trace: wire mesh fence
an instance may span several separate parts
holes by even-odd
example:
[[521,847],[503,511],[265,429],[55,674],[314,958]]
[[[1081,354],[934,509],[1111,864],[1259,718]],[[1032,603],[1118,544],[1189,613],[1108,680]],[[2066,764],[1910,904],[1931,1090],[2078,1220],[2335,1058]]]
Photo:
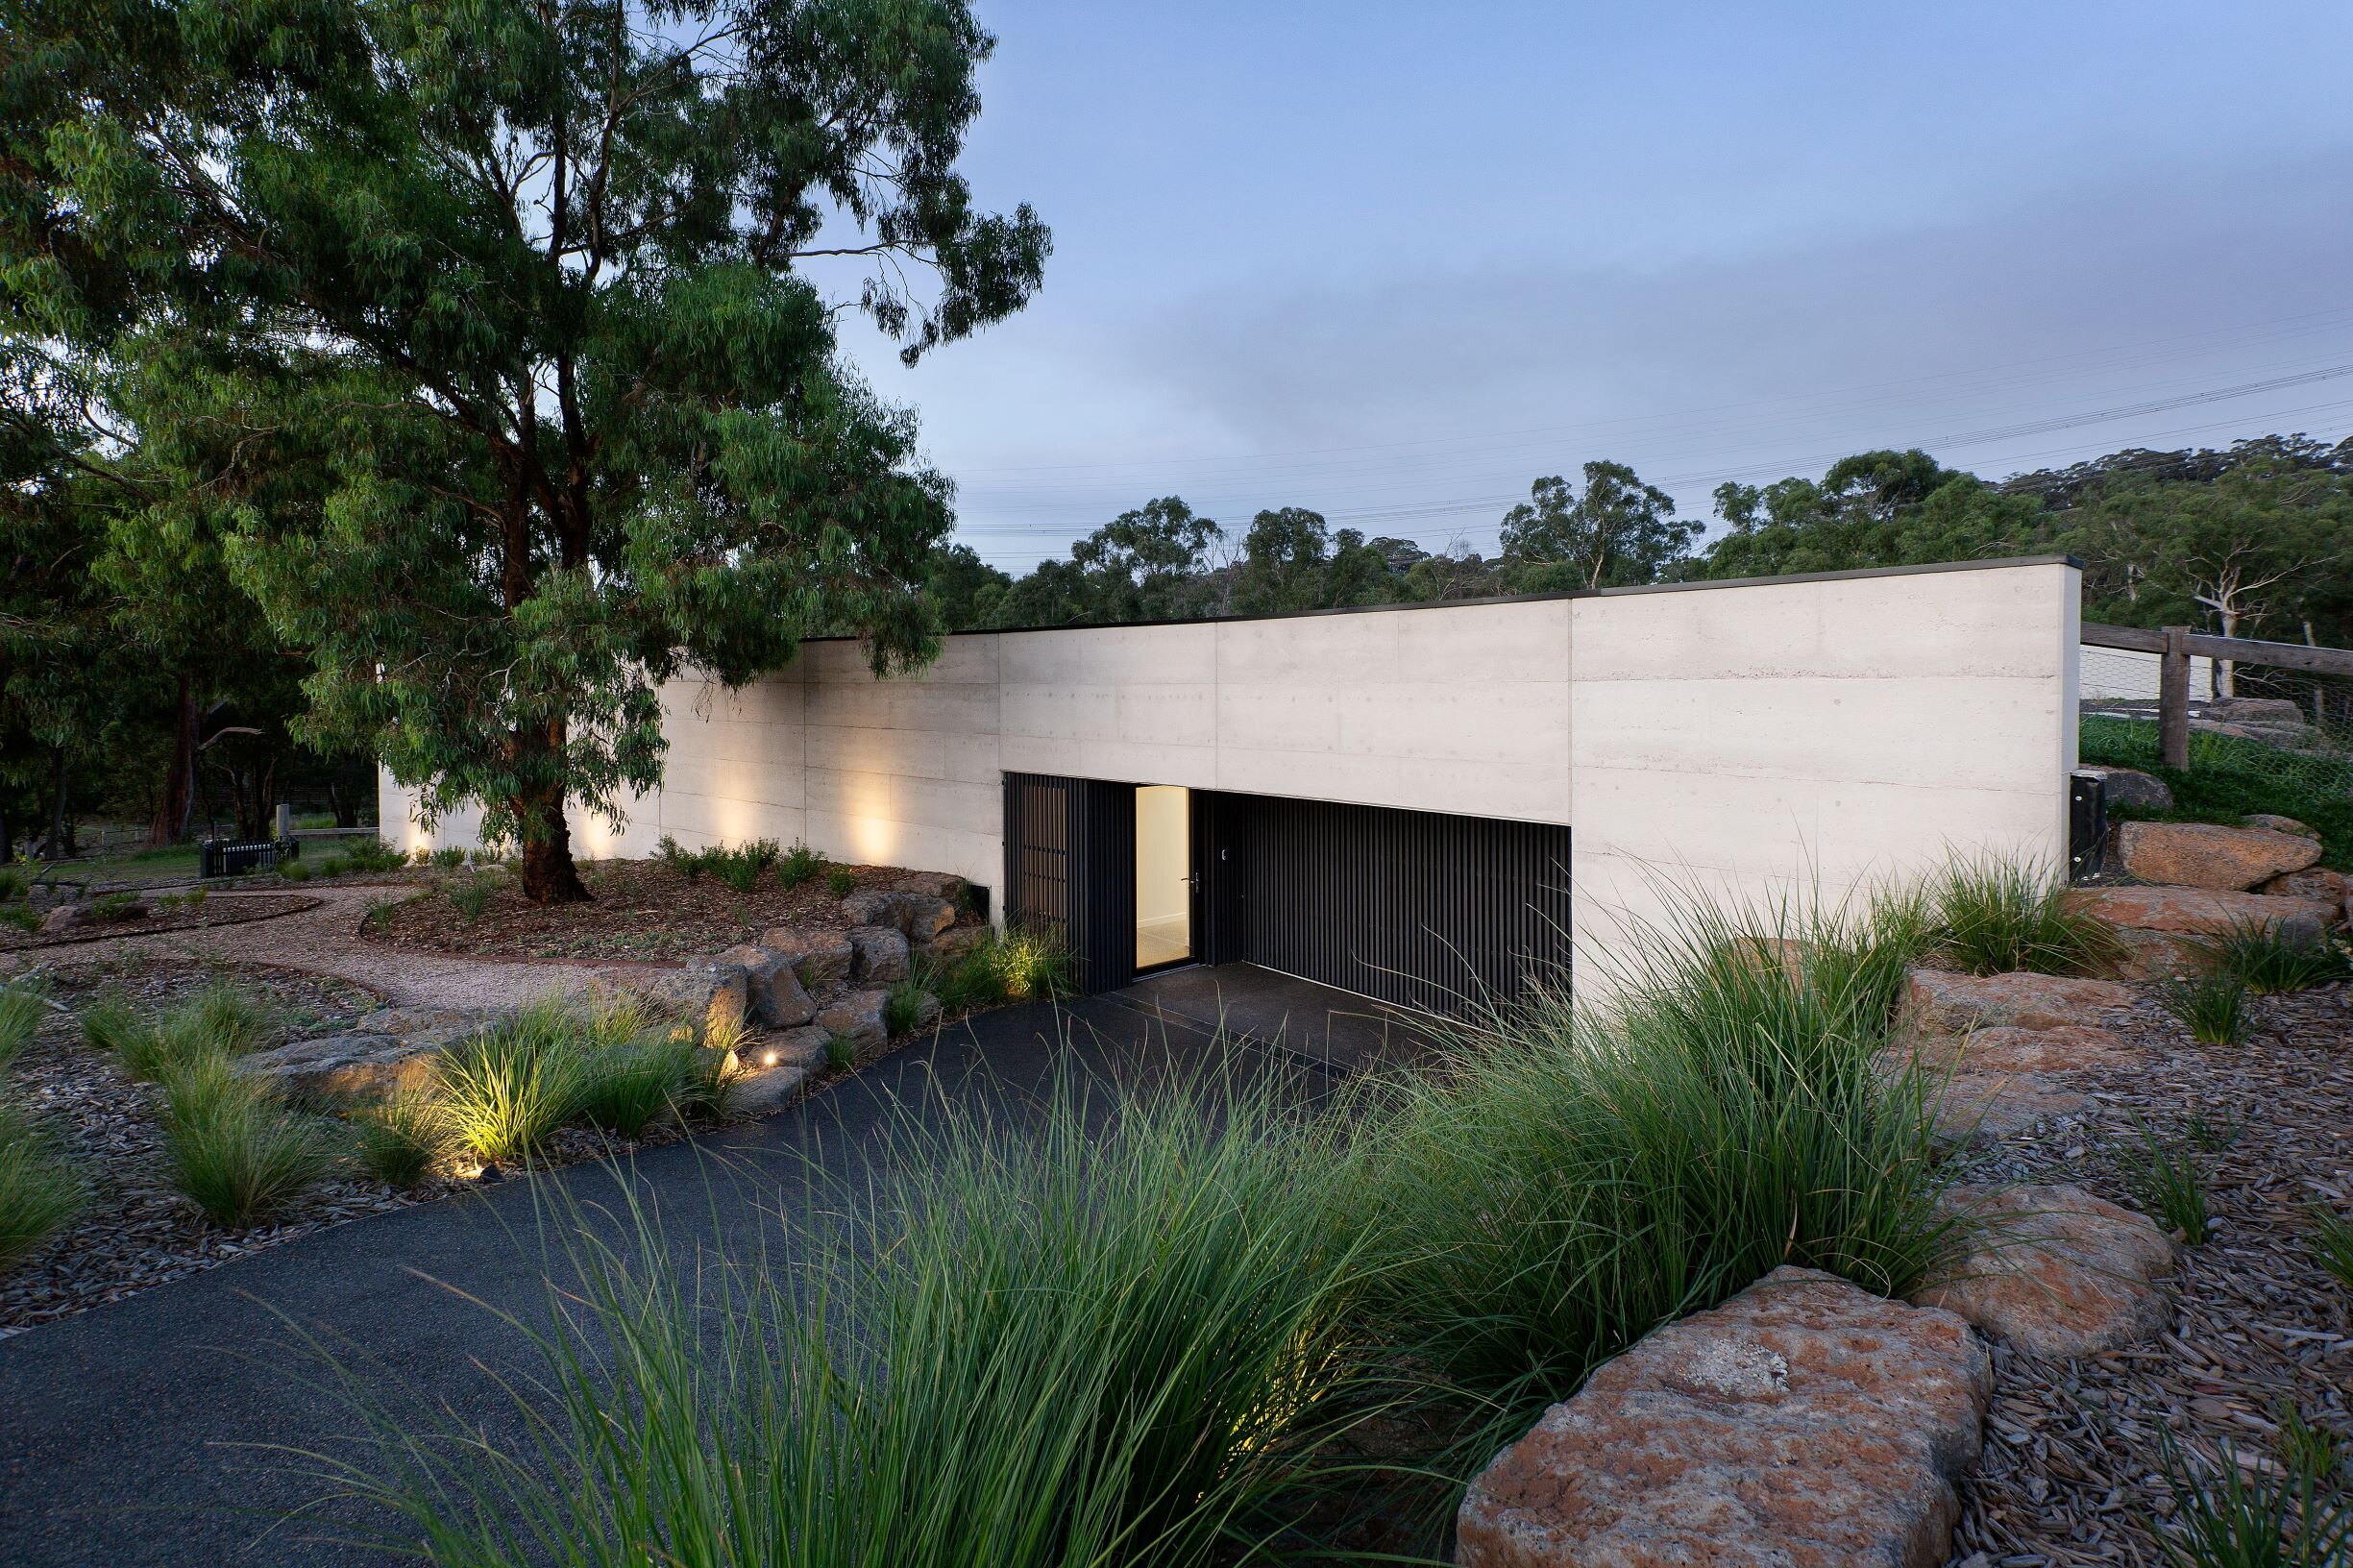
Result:
[[[2262,776],[2279,790],[2353,806],[2353,677],[2199,656],[2190,660],[2189,771]],[[2154,768],[2158,762],[2160,654],[2086,644],[2080,650],[2079,714],[2082,726],[2081,757],[2086,764]]]

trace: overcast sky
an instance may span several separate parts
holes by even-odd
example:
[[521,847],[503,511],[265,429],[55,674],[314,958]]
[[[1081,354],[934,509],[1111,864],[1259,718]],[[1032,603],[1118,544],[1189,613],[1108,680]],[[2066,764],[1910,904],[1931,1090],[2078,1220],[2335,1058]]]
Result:
[[845,340],[886,396],[919,409],[928,457],[959,483],[960,537],[1017,572],[1128,507],[1174,492],[1237,531],[1261,507],[1300,504],[1371,532],[1492,548],[1497,520],[1532,479],[1601,456],[1629,462],[1702,517],[1717,481],[1811,474],[1852,450],[1915,445],[1992,478],[2135,445],[2215,444],[2271,429],[2353,433],[2353,6],[2339,4],[1125,4],[977,0],[999,43],[965,166],[987,206],[1031,201],[1055,233],[1043,291],[1025,312],[903,372],[869,328],[848,325]]

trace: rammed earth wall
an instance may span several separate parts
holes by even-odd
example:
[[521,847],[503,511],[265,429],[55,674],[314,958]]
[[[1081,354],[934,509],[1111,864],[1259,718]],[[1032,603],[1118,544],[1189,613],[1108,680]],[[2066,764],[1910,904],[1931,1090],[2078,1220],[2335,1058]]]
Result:
[[[961,634],[920,677],[876,682],[851,642],[813,642],[791,669],[734,694],[689,680],[664,692],[670,746],[662,790],[630,803],[625,827],[576,819],[576,844],[587,856],[646,855],[665,833],[684,844],[798,839],[838,859],[947,870],[993,888],[1003,881],[1001,774],[1020,772],[1363,803],[1570,825],[1581,943],[1613,944],[1629,920],[1657,917],[1661,881],[1750,895],[1845,889],[1978,848],[2065,861],[2067,776],[2074,762],[2080,571],[2065,558],[2041,559],[1205,623]],[[380,818],[404,847],[474,840],[472,818],[418,828],[407,794],[384,779]]]

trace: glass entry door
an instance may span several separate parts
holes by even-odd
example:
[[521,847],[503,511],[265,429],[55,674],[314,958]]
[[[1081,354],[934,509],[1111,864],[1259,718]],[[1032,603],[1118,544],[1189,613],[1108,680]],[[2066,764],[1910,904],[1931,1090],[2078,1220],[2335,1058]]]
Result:
[[1191,911],[1194,881],[1190,837],[1189,789],[1170,786],[1140,786],[1136,792],[1136,968],[1140,971],[1191,960],[1194,950]]

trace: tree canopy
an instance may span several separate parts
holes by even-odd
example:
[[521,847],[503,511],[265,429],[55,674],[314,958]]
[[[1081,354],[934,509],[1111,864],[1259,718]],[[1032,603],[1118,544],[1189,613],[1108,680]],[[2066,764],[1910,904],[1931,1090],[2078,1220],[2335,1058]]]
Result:
[[198,5],[0,0],[16,58],[0,85],[1,279],[12,318],[99,366],[173,366],[128,400],[139,440],[164,451],[172,505],[141,510],[146,526],[212,538],[231,579],[308,659],[306,738],[378,753],[432,813],[480,801],[488,832],[521,842],[526,890],[543,900],[581,897],[563,817],[568,800],[611,813],[660,777],[659,683],[688,668],[735,684],[783,664],[812,631],[854,628],[886,672],[928,658],[940,623],[922,583],[951,523],[949,484],[914,461],[914,421],[863,387],[835,351],[840,317],[861,311],[913,359],[1017,310],[1040,284],[1049,236],[1033,212],[980,213],[956,165],[992,40],[959,0],[699,0],[685,5],[496,0],[457,9],[355,0],[227,0]]

